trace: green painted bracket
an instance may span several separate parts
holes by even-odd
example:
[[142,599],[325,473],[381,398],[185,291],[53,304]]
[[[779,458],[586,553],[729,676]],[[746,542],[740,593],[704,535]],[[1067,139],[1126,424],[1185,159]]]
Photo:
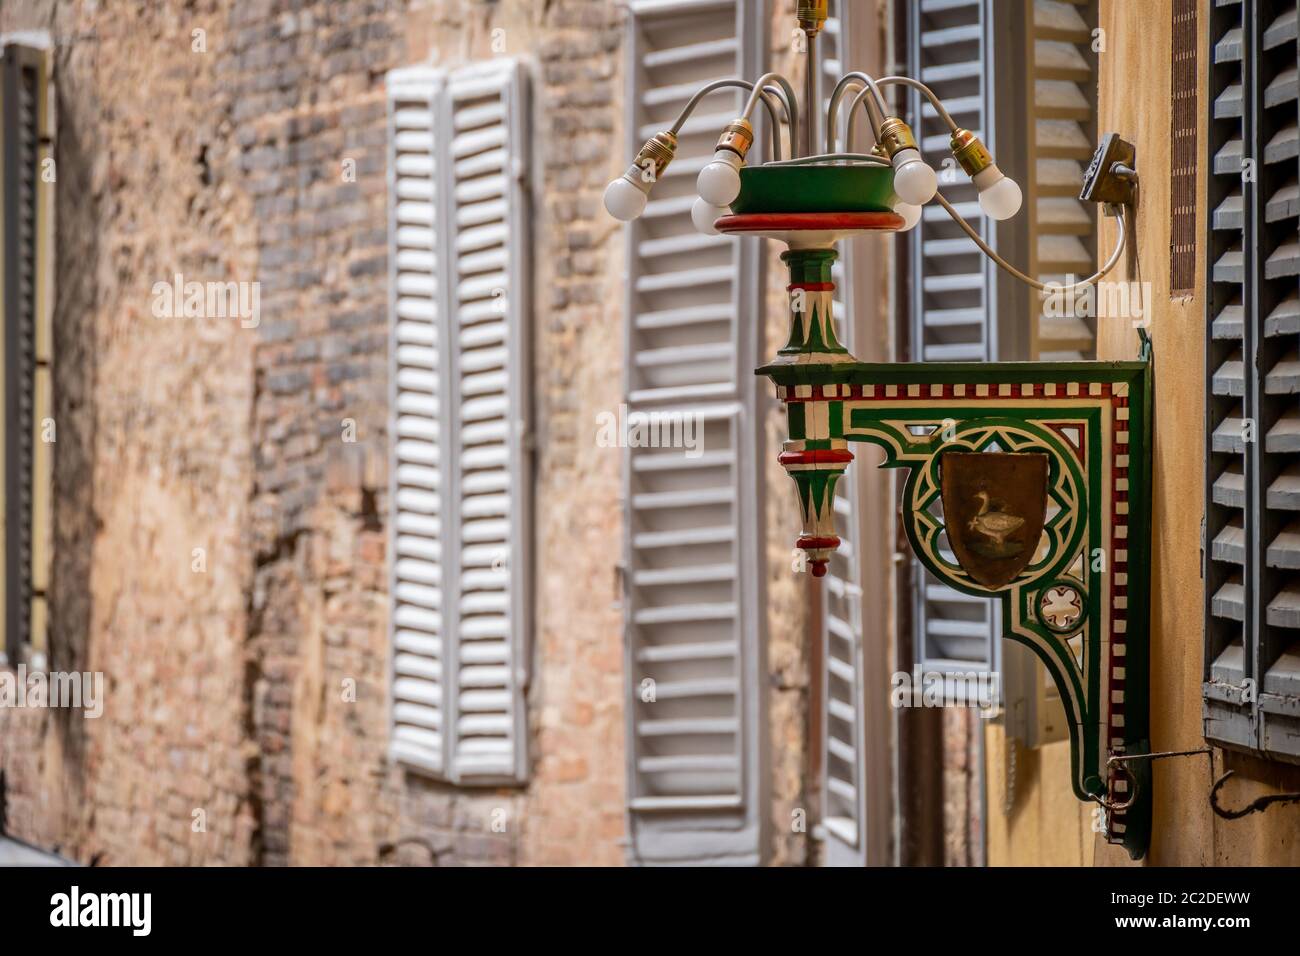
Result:
[[[756,370],[772,379],[787,409],[789,435],[780,458],[798,488],[805,526],[799,541],[817,574],[838,545],[832,505],[835,485],[853,459],[850,442],[870,442],[885,449],[884,467],[906,469],[903,528],[917,556],[933,574],[960,592],[1001,600],[1004,637],[1029,646],[1047,668],[1059,691],[1069,720],[1073,790],[1079,799],[1104,805],[1107,840],[1124,846],[1135,859],[1145,854],[1150,834],[1151,788],[1148,776],[1129,794],[1127,778],[1108,769],[1109,756],[1149,752],[1148,681],[1151,449],[1151,365],[1148,346],[1139,362],[864,364],[826,348],[835,340],[819,296],[796,320],[794,337],[774,363]],[[1039,552],[1011,583],[999,588],[983,587],[949,556],[940,504],[939,461],[945,451],[1045,452],[1049,458],[1048,512]],[[785,352],[803,347],[795,361]],[[812,285],[801,275],[791,285]],[[825,292],[820,282],[808,291]]]

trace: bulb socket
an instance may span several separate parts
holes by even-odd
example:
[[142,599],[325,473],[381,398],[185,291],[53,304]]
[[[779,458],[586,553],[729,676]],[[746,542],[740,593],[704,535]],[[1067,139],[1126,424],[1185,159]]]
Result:
[[920,150],[911,129],[900,117],[886,117],[881,125],[878,141],[878,145],[884,149],[886,154],[891,160],[899,152],[906,149]]
[[796,17],[799,29],[806,34],[815,35],[822,29],[828,17],[828,0],[798,0],[796,8]]
[[634,162],[634,166],[641,170],[641,174],[644,178],[649,174],[649,182],[657,182],[674,157],[678,142],[676,137],[670,130],[657,133],[642,146]]
[[992,155],[979,138],[969,130],[959,129],[953,133],[950,144],[953,156],[969,176],[973,177],[994,164]]
[[719,137],[715,149],[728,149],[744,159],[754,142],[754,131],[751,123],[743,118],[737,118],[730,122]]

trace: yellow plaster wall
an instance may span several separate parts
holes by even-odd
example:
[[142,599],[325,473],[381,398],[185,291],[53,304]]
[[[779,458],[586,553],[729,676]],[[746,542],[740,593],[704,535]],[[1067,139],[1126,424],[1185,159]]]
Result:
[[[1203,748],[1201,713],[1203,583],[1200,568],[1200,530],[1203,513],[1204,253],[1198,248],[1196,294],[1189,298],[1169,298],[1171,0],[1101,0],[1100,13],[1106,49],[1099,53],[1100,132],[1116,131],[1136,146],[1141,193],[1136,222],[1136,272],[1127,276],[1151,283],[1151,331],[1155,352],[1155,426],[1151,648],[1151,737],[1155,751]],[[1075,800],[1069,789],[1068,744],[1053,744],[1028,757],[1020,753],[1017,800],[1009,816],[1003,810],[1004,744],[1000,726],[986,731],[988,784],[987,845],[991,865],[1130,865],[1126,852],[1092,834],[1090,808]],[[1212,778],[1205,756],[1155,762],[1153,833],[1147,862],[1154,865],[1300,865],[1300,807],[1284,804],[1233,822],[1214,817],[1207,800]],[[1238,778],[1225,787],[1223,802],[1234,808],[1275,790],[1300,790],[1300,768],[1217,751],[1215,767],[1236,769]],[[1130,319],[1099,319],[1098,358],[1132,359],[1139,342]],[[1204,150],[1209,1],[1202,0],[1198,43],[1199,151]],[[1197,233],[1206,225],[1205,167],[1198,171]],[[1100,249],[1113,249],[1116,222],[1103,218]]]

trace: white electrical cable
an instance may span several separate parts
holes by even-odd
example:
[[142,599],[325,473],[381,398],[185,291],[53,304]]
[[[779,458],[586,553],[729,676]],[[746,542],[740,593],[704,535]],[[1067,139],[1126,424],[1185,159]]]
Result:
[[1045,284],[1027,275],[1011,265],[986,244],[979,234],[940,193],[934,198],[945,208],[952,219],[973,240],[983,253],[1005,271],[1037,290],[1058,293],[1066,293],[1078,288],[1094,284],[1110,272],[1118,262],[1127,242],[1127,208],[1122,205],[1118,205],[1118,237],[1116,247],[1107,261],[1098,272],[1087,278],[1067,285],[1059,284]]

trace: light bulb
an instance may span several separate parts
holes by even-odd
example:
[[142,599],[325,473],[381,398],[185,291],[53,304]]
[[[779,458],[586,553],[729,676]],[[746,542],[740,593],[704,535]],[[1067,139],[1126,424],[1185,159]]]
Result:
[[896,152],[892,159],[895,168],[894,181],[894,190],[903,201],[911,205],[921,206],[933,199],[938,186],[937,175],[931,167],[924,162],[919,151],[913,148],[906,148]]
[[896,200],[893,206],[893,212],[903,218],[903,225],[897,232],[907,232],[914,228],[920,221],[922,214],[922,207]]
[[609,183],[603,195],[604,206],[611,216],[621,221],[630,221],[640,216],[646,207],[651,182],[643,183],[640,176],[641,170],[634,164],[625,174]]
[[719,233],[714,224],[718,218],[730,214],[729,207],[714,206],[701,196],[695,200],[691,210],[691,216],[694,227],[698,232],[708,235],[718,235]]
[[1022,204],[1022,191],[1015,181],[1001,173],[995,163],[973,175],[972,180],[979,190],[979,205],[986,215],[995,220],[1007,220],[1018,212]]
[[702,168],[697,179],[697,192],[705,201],[714,206],[728,206],[738,197],[741,186],[739,168],[743,161],[739,155],[730,149],[716,149],[713,160]]

